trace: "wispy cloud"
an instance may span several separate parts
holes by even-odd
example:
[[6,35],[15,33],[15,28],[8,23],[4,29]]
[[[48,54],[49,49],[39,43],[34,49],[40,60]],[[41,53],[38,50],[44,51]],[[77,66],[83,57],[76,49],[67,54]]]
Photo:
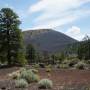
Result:
[[72,27],[68,29],[65,33],[66,34],[69,36],[78,40],[82,40],[85,35],[85,34],[82,33],[80,28],[76,26],[72,26]]
[[47,12],[48,11],[53,12],[55,9],[55,12],[61,11],[59,12],[63,11],[74,8],[76,8],[88,2],[90,2],[90,0],[52,0],[54,1],[50,0],[40,0],[39,2],[33,5],[29,8],[30,12],[37,12],[43,10],[45,10]]
[[34,28],[53,28],[67,24],[72,22],[86,15],[90,14],[90,10],[86,10],[78,7],[80,7],[84,5],[84,4],[90,2],[90,0],[40,0],[40,1],[33,5],[29,7],[29,13],[31,14],[35,13],[42,12],[41,15],[36,18],[34,22],[35,23]]

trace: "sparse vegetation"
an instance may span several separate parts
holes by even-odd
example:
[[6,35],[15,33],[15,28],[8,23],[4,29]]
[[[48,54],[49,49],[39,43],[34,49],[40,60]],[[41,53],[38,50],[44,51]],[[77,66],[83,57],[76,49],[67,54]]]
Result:
[[15,81],[15,84],[16,88],[24,88],[28,87],[28,84],[26,80],[24,79],[19,79]]
[[36,69],[31,69],[33,73],[37,74],[39,71]]
[[46,72],[50,73],[52,70],[52,66],[51,65],[47,65],[46,68]]
[[51,80],[47,79],[43,79],[39,81],[38,85],[39,89],[51,89],[53,86],[53,84]]
[[74,66],[78,69],[85,69],[86,68],[86,64],[82,62],[79,62]]
[[40,67],[39,64],[34,64],[33,67],[37,69]]
[[33,73],[32,70],[24,70],[26,71],[22,71],[20,75],[20,79],[21,78],[25,79],[28,83],[37,82],[39,80],[39,76]]

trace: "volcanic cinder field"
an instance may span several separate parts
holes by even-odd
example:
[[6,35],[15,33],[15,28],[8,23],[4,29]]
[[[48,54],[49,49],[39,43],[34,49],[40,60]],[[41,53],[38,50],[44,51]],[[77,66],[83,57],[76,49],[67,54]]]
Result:
[[[48,75],[48,74],[45,70],[45,69],[40,68],[39,71],[38,75],[39,74],[41,79],[43,78],[47,78],[52,80],[53,82],[53,86],[52,90],[90,90],[88,89],[90,88],[86,89],[88,88],[86,87],[90,87],[90,71],[88,70],[64,70],[56,69],[52,69],[51,73]],[[19,69],[18,67],[12,67],[14,68],[0,69],[0,90],[21,90],[23,89],[15,88],[14,83],[14,82],[8,75],[13,72]],[[27,90],[38,90],[38,86],[37,83],[34,83],[30,84],[28,88],[24,89]],[[66,88],[68,89],[63,89]]]

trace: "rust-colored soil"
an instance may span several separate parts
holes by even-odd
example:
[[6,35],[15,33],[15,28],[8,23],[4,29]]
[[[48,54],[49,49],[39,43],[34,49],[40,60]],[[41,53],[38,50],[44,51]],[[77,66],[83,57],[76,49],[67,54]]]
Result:
[[[84,86],[86,87],[89,86],[90,88],[90,70],[67,70],[53,69],[49,75],[45,70],[46,69],[39,69],[39,74],[41,78],[48,78],[52,80],[53,82],[53,89],[51,90],[64,90],[62,89],[64,85],[65,86],[69,86],[67,87],[71,86],[69,87],[74,86],[74,87],[76,86],[80,87],[80,88]],[[18,70],[18,68],[16,67],[12,68],[2,69],[0,69],[0,88],[3,88],[5,87],[9,89],[4,89],[5,90],[21,90],[23,89],[18,89],[13,87],[13,83],[15,83],[11,80],[10,79],[8,76],[8,74],[16,70]],[[24,89],[27,90],[37,90],[37,86],[38,88],[37,84],[30,84],[28,88],[29,89]],[[67,89],[70,90],[81,90],[81,89]],[[82,90],[86,90],[87,89],[83,89]],[[2,90],[4,90],[2,89],[0,89]]]

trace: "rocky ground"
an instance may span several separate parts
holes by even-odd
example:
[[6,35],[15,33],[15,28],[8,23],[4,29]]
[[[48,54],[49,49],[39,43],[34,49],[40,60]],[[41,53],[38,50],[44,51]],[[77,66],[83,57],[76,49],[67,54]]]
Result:
[[[53,82],[53,86],[52,90],[90,90],[90,72],[89,70],[67,70],[53,69],[50,74],[49,76],[46,71],[44,70],[46,69],[39,69],[39,74],[41,78],[48,78],[52,80]],[[11,80],[9,76],[10,73],[19,69],[18,67],[15,67],[11,68],[6,68],[0,69],[0,90],[38,90],[38,87],[36,83],[30,84],[28,88],[24,89],[15,88],[15,84],[14,80]],[[70,89],[65,89],[65,88],[69,88]],[[89,89],[87,89],[88,87]]]

